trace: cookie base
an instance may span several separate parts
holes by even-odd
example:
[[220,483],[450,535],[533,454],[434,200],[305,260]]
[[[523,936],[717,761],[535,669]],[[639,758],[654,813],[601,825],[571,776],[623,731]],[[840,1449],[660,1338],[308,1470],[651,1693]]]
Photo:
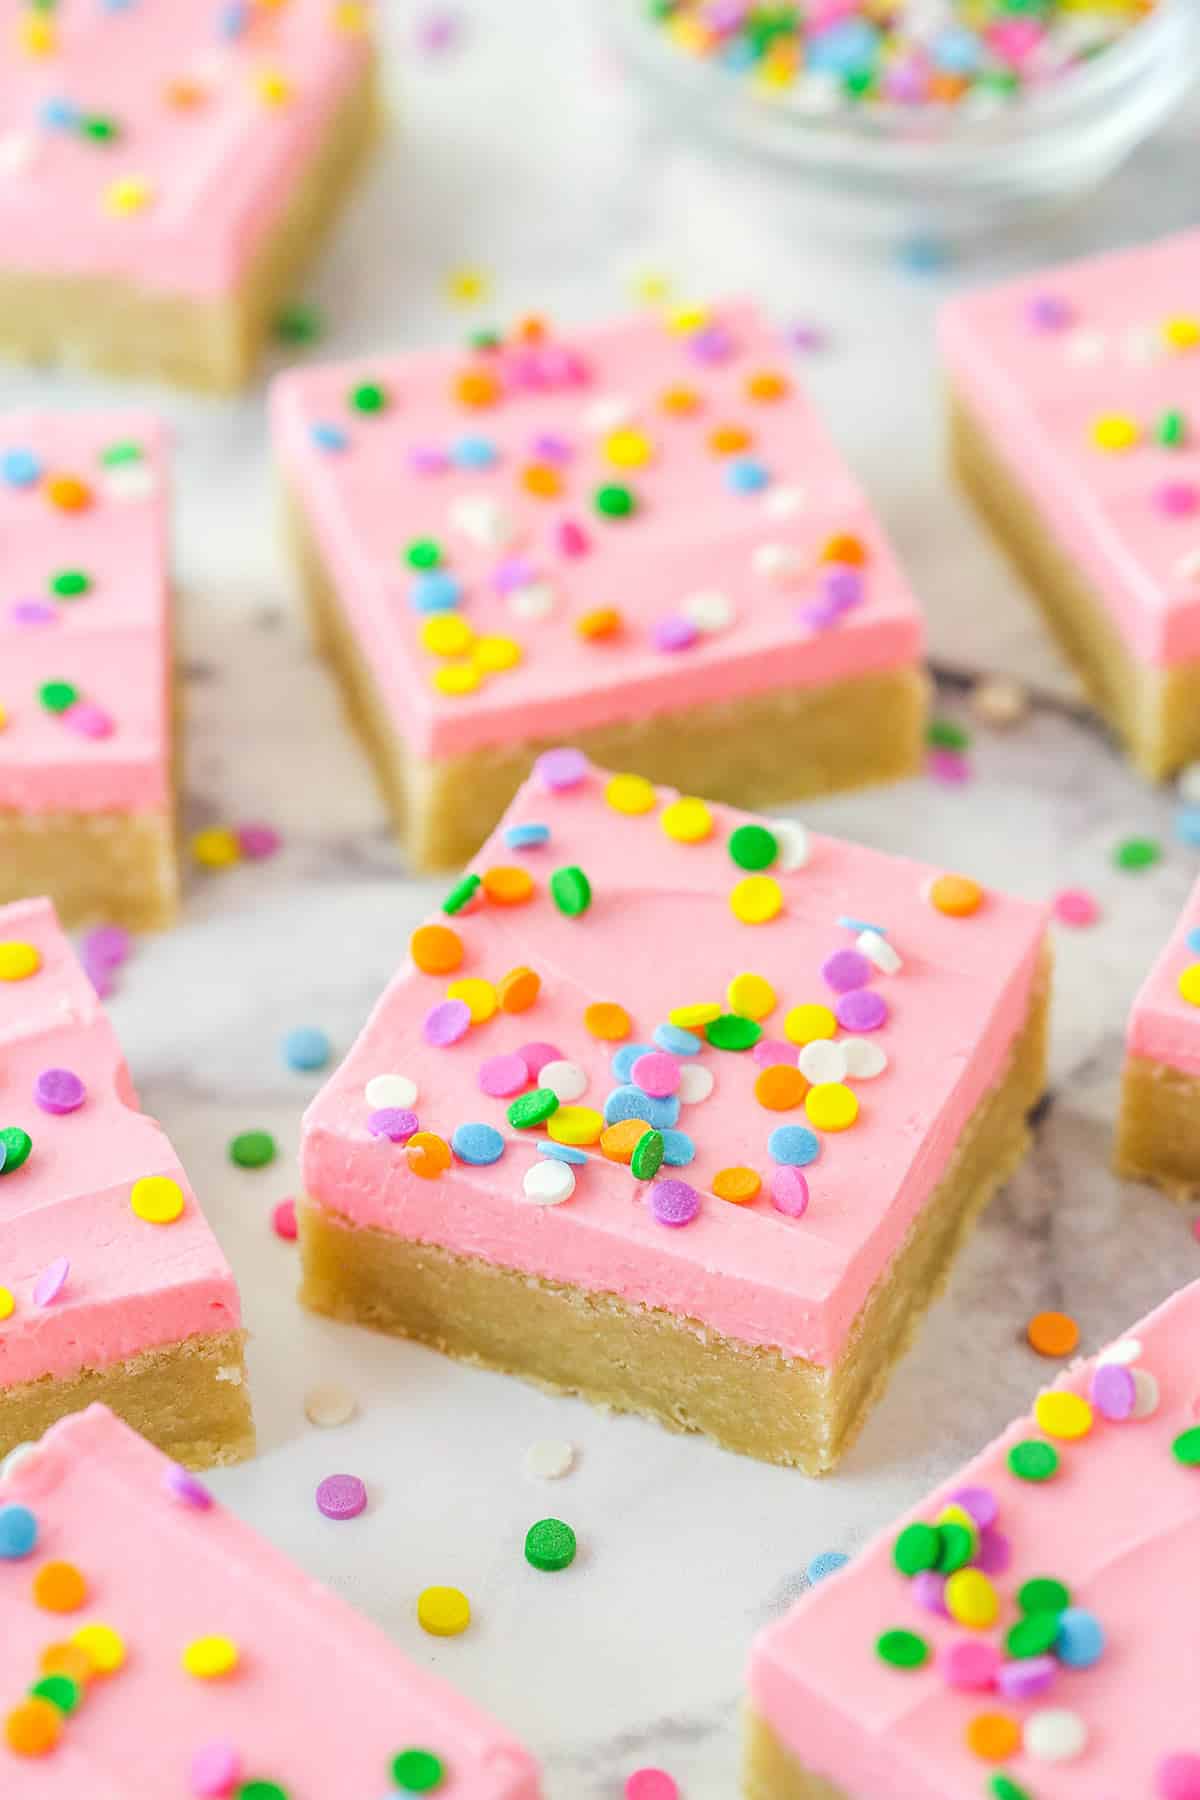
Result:
[[50,1375],[0,1391],[0,1460],[20,1444],[37,1441],[53,1423],[94,1403],[104,1404],[158,1448],[189,1468],[202,1469],[236,1463],[254,1454],[255,1438],[244,1360],[244,1332],[234,1331],[212,1336],[195,1335],[178,1343],[144,1351],[109,1367],[89,1368],[62,1378]]
[[1028,1146],[1027,1114],[1044,1089],[1048,970],[1033,991],[1028,1014],[1003,1073],[970,1120],[944,1176],[918,1216],[897,1256],[869,1294],[839,1361],[830,1368],[726,1337],[698,1320],[544,1278],[347,1221],[336,1213],[337,1194],[301,1201],[298,1210],[304,1276],[300,1299],[314,1311],[423,1342],[458,1358],[528,1378],[552,1390],[578,1394],[602,1407],[646,1414],[672,1429],[704,1433],[731,1450],[819,1475],[832,1469],[853,1439],[949,1272],[954,1256],[988,1199],[1016,1167]]
[[743,1792],[746,1800],[851,1800],[845,1791],[822,1777],[805,1769],[784,1745],[764,1719],[748,1707],[745,1722],[745,1743],[743,1763]]
[[170,811],[101,814],[66,812],[32,813],[0,808],[0,904],[44,894],[53,900],[61,922],[67,929],[95,921],[118,924],[136,932],[172,924],[178,908],[179,888],[174,819]]
[[1200,1194],[1200,1077],[1150,1059],[1131,1055],[1125,1062],[1115,1153],[1115,1168],[1120,1175],[1158,1185],[1178,1201],[1185,1202]]

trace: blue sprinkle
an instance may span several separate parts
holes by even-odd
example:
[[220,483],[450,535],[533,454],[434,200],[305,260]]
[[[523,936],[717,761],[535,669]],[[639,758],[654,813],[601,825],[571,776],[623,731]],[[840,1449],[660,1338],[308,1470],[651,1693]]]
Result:
[[332,423],[316,422],[310,429],[310,435],[313,443],[320,449],[328,451],[342,451],[347,447],[349,440],[347,434],[338,426]]
[[876,27],[866,20],[845,19],[810,37],[808,47],[808,65],[810,69],[845,76],[868,72],[876,61],[880,35]]
[[1176,835],[1179,841],[1191,847],[1200,847],[1200,807],[1193,806],[1177,809],[1174,821]]
[[245,31],[248,23],[248,9],[244,0],[231,0],[219,10],[217,25],[218,34],[227,41],[240,37]]
[[882,937],[888,937],[887,928],[870,922],[845,915],[840,915],[837,920],[838,927],[858,933],[859,932],[871,931]]
[[323,1069],[329,1063],[331,1056],[331,1043],[326,1033],[317,1027],[298,1027],[286,1033],[282,1045],[284,1061],[290,1069],[298,1071],[310,1071]]
[[13,1560],[27,1556],[32,1552],[38,1542],[38,1529],[36,1517],[26,1506],[15,1504],[0,1505],[0,1560]]
[[503,840],[510,849],[518,850],[538,847],[548,842],[550,838],[550,829],[547,825],[538,823],[529,823],[506,827]]
[[48,129],[57,130],[74,128],[80,120],[79,110],[68,101],[60,97],[51,97],[42,103],[38,115],[41,124]]
[[1188,949],[1195,953],[1200,954],[1200,926],[1190,928],[1187,934],[1186,941]]
[[668,1128],[661,1132],[664,1148],[664,1164],[673,1167],[686,1167],[694,1160],[696,1153],[696,1146],[689,1134],[681,1130]]
[[545,1157],[575,1166],[585,1165],[589,1160],[588,1153],[574,1146],[547,1140],[537,1142],[538,1153]]
[[655,1047],[651,1044],[634,1043],[623,1045],[614,1052],[611,1059],[611,1069],[616,1080],[625,1085],[631,1081],[633,1063],[643,1055],[651,1053]]
[[451,1148],[460,1161],[477,1166],[495,1164],[504,1153],[505,1141],[502,1135],[495,1127],[483,1122],[469,1122],[456,1126],[451,1138]]
[[932,47],[932,58],[937,67],[956,74],[967,74],[976,70],[980,64],[983,52],[983,44],[979,35],[974,31],[959,27],[949,27],[941,31],[934,40]]
[[668,1022],[654,1028],[653,1037],[656,1045],[662,1049],[679,1056],[697,1055],[704,1046],[702,1040],[693,1033]]
[[498,459],[498,453],[494,444],[485,438],[468,436],[460,439],[452,446],[451,457],[458,466],[473,469],[484,469],[492,467]]
[[752,458],[738,458],[726,465],[724,476],[726,485],[731,491],[739,493],[758,493],[768,485],[770,477],[764,465]]
[[814,1586],[848,1563],[850,1559],[846,1554],[838,1551],[827,1551],[815,1555],[808,1564],[806,1570],[807,1579]]
[[677,1096],[658,1098],[646,1094],[631,1084],[612,1089],[603,1106],[605,1122],[611,1125],[631,1118],[644,1120],[647,1124],[659,1130],[675,1126],[679,1117],[680,1103]]
[[26,487],[34,485],[40,478],[43,466],[32,452],[24,449],[13,449],[5,452],[0,457],[0,473],[9,485],[17,487]]
[[3,1138],[0,1138],[0,1173],[2,1173],[7,1161],[7,1144]]
[[781,1164],[798,1167],[806,1166],[816,1160],[820,1153],[820,1142],[815,1133],[806,1127],[795,1125],[780,1125],[772,1131],[768,1140],[768,1151],[773,1160]]
[[1087,1668],[1099,1661],[1104,1651],[1106,1642],[1103,1627],[1095,1615],[1082,1608],[1068,1607],[1059,1615],[1058,1632],[1053,1649],[1061,1662],[1072,1668]]
[[896,259],[902,270],[915,275],[934,275],[942,272],[952,260],[948,246],[934,238],[916,237],[898,244],[896,251]]
[[444,570],[430,570],[419,576],[410,589],[410,603],[415,611],[426,614],[452,611],[457,607],[462,597],[462,584],[456,575]]

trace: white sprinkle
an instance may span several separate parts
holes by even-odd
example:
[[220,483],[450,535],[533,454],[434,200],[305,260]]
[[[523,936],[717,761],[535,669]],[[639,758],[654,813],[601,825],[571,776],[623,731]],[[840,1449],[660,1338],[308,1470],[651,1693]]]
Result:
[[711,634],[725,630],[733,623],[735,612],[733,604],[725,594],[717,590],[699,590],[685,597],[679,607],[679,611],[700,633]]
[[1101,333],[1090,330],[1081,329],[1073,332],[1066,338],[1064,346],[1066,356],[1069,361],[1079,364],[1092,364],[1101,361],[1107,353],[1107,340]]
[[525,1476],[532,1479],[551,1480],[559,1479],[568,1474],[573,1465],[575,1457],[574,1446],[567,1440],[544,1439],[535,1442],[528,1447],[523,1458],[522,1468]]
[[27,169],[34,161],[38,148],[37,140],[29,134],[13,131],[0,137],[0,176],[16,175]]
[[752,570],[757,574],[782,583],[789,581],[802,568],[802,559],[793,546],[776,543],[765,543],[755,548],[751,557]]
[[903,965],[901,957],[892,944],[878,932],[868,928],[860,933],[856,940],[856,947],[876,968],[887,974],[894,974],[900,971]]
[[802,1075],[813,1085],[843,1081],[848,1071],[847,1060],[842,1045],[830,1039],[813,1039],[800,1049],[797,1059],[797,1064]]
[[13,1473],[37,1451],[39,1445],[35,1442],[24,1442],[15,1446],[0,1462],[0,1481]]
[[1159,1385],[1155,1376],[1148,1371],[1140,1368],[1133,1368],[1132,1375],[1135,1386],[1135,1399],[1132,1416],[1136,1419],[1143,1419],[1152,1416],[1157,1412],[1160,1401]]
[[769,827],[776,840],[779,853],[774,867],[777,872],[788,873],[803,867],[808,863],[810,854],[810,843],[808,831],[804,825],[796,821],[786,820],[772,820]]
[[1177,561],[1175,565],[1175,574],[1177,579],[1189,583],[1200,581],[1200,548],[1196,548],[1183,554]]
[[417,1084],[408,1077],[400,1074],[379,1074],[369,1079],[364,1090],[364,1096],[367,1106],[373,1111],[391,1108],[408,1109],[414,1105],[418,1097]]
[[1142,1345],[1139,1340],[1132,1338],[1124,1338],[1114,1342],[1099,1353],[1096,1360],[1098,1365],[1110,1364],[1133,1365],[1142,1354]]
[[478,496],[462,496],[450,507],[449,516],[451,525],[469,540],[485,548],[500,547],[511,543],[516,535],[516,527],[510,514],[494,499]]
[[547,617],[554,609],[556,602],[555,590],[547,583],[537,582],[515,589],[508,597],[509,608],[515,616],[524,619],[539,619]]
[[769,489],[764,497],[762,509],[765,515],[775,520],[793,516],[807,506],[808,497],[804,489],[794,485],[781,485]]
[[563,1104],[578,1100],[586,1091],[590,1080],[585,1069],[576,1063],[566,1060],[554,1060],[543,1065],[538,1074],[537,1085],[551,1090]]
[[1026,1753],[1042,1761],[1058,1763],[1072,1760],[1081,1754],[1088,1741],[1087,1727],[1079,1714],[1065,1709],[1045,1709],[1029,1715],[1024,1724],[1023,1746]]
[[631,423],[636,413],[635,403],[627,396],[612,395],[598,398],[583,412],[581,422],[585,431],[602,435]]
[[345,1424],[355,1417],[358,1407],[356,1398],[347,1388],[337,1383],[326,1383],[309,1388],[305,1396],[305,1414],[311,1424],[323,1428],[334,1428]]
[[539,1160],[527,1169],[523,1178],[523,1192],[526,1199],[538,1205],[551,1206],[560,1204],[569,1199],[575,1190],[576,1180],[574,1169],[567,1163],[547,1157]]
[[1190,805],[1200,804],[1200,762],[1189,763],[1180,773],[1177,782],[1177,793],[1180,800]]
[[147,463],[131,463],[113,467],[104,474],[102,485],[106,496],[115,501],[132,501],[152,496],[158,490],[158,481],[154,469]]
[[867,1038],[850,1037],[840,1040],[840,1045],[845,1054],[847,1077],[852,1080],[872,1079],[882,1073],[888,1066],[888,1057],[882,1046]]
[[705,1065],[693,1061],[681,1065],[679,1085],[677,1092],[680,1103],[693,1104],[704,1100],[712,1093],[715,1083],[712,1071]]
[[989,676],[977,682],[970,692],[969,703],[976,717],[986,724],[999,728],[1015,724],[1027,714],[1030,702],[1027,689],[1016,680],[1002,676]]
[[1142,325],[1130,328],[1124,335],[1122,348],[1125,359],[1131,364],[1142,365],[1158,360],[1164,355],[1165,347],[1162,338],[1154,328]]

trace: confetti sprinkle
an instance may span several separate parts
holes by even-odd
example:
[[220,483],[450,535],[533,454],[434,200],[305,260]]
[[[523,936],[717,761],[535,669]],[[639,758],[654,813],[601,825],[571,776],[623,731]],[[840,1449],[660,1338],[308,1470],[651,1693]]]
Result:
[[324,1477],[317,1487],[315,1497],[317,1508],[324,1517],[337,1521],[348,1520],[359,1516],[367,1507],[367,1491],[364,1482],[357,1476],[339,1473]]
[[336,1428],[348,1423],[357,1415],[358,1403],[351,1391],[339,1383],[329,1382],[316,1385],[307,1390],[304,1402],[305,1416],[311,1424],[323,1429]]
[[275,1139],[269,1132],[259,1129],[253,1129],[237,1134],[230,1142],[228,1148],[229,1159],[237,1166],[248,1169],[266,1167],[276,1159],[277,1151]]
[[471,1615],[470,1604],[465,1594],[456,1588],[445,1586],[431,1586],[422,1591],[417,1600],[417,1619],[422,1628],[431,1635],[442,1637],[458,1636],[470,1625]]
[[271,1221],[273,1230],[280,1239],[287,1241],[295,1241],[298,1236],[298,1228],[295,1198],[288,1197],[281,1200],[272,1208]]
[[527,1563],[541,1572],[559,1572],[572,1565],[577,1553],[577,1541],[575,1532],[569,1525],[555,1518],[545,1518],[532,1525],[525,1536],[524,1553]]
[[1078,1346],[1080,1338],[1078,1322],[1062,1312],[1048,1311],[1034,1315],[1027,1327],[1027,1337],[1031,1347],[1041,1355],[1054,1358],[1070,1356]]
[[1157,840],[1140,837],[1133,837],[1121,841],[1114,850],[1113,859],[1116,867],[1127,872],[1138,872],[1153,866],[1161,859],[1162,849]]
[[298,1072],[319,1071],[327,1066],[332,1054],[332,1047],[326,1033],[315,1027],[297,1027],[288,1032],[282,1041],[282,1055],[287,1067]]

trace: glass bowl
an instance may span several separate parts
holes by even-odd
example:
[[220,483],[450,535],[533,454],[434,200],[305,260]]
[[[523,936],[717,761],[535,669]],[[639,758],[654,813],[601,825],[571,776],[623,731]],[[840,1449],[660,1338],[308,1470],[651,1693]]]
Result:
[[643,80],[674,124],[776,164],[789,178],[789,188],[809,212],[832,214],[843,227],[879,227],[894,233],[968,234],[1010,225],[1034,211],[1067,203],[1104,180],[1179,105],[1200,74],[1200,0],[1160,0],[1156,10],[1095,58],[1051,84],[990,108],[869,106],[822,111],[800,102],[792,90],[757,90],[744,76],[680,50],[648,15],[646,0],[596,0],[623,62]]

